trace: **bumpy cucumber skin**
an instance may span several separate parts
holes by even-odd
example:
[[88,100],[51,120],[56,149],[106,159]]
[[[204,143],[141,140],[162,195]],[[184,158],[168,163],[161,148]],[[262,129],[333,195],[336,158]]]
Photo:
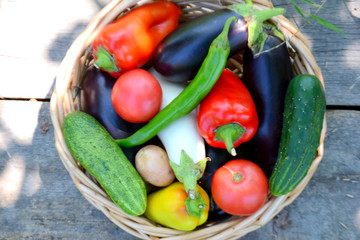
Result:
[[97,120],[90,115],[79,111],[74,111],[65,117],[63,125],[63,133],[65,140],[67,146],[73,156],[100,184],[114,202],[117,205],[127,214],[136,216],[145,213],[147,198],[145,184],[143,180],[119,147],[105,129]]
[[282,134],[280,144],[278,157],[271,175],[269,182],[271,193],[276,196],[284,195],[293,190],[306,175],[316,155],[320,140],[326,106],[325,92],[322,84],[319,79],[312,75],[304,74],[295,76],[291,81],[286,92]]

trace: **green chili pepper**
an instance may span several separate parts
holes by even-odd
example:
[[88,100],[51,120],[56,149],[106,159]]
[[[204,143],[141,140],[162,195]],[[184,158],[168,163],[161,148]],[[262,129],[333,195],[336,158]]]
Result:
[[144,143],[156,135],[170,123],[188,114],[193,110],[210,91],[220,76],[226,64],[229,55],[230,49],[228,37],[229,28],[232,22],[236,20],[236,17],[230,17],[224,25],[223,31],[215,38],[210,46],[208,53],[195,77],[187,87],[169,104],[144,126],[132,135],[125,139],[119,139],[115,141],[121,146],[132,147]]

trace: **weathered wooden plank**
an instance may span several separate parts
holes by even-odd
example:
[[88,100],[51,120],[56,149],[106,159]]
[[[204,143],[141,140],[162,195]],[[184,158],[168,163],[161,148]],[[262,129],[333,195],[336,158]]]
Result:
[[[16,101],[0,101],[0,239],[136,239],[114,225],[104,215],[89,204],[76,188],[62,164],[53,145],[54,137],[47,103]],[[104,5],[107,1],[93,1],[89,0],[73,1],[68,0],[60,1],[32,0],[34,1],[0,1],[0,97],[21,98],[49,98],[58,66],[73,41],[83,30],[91,19]],[[313,179],[297,200],[266,226],[241,239],[360,239],[360,210],[358,205],[360,196],[359,162],[360,150],[358,150],[360,113],[356,111],[328,111],[328,129],[325,145],[325,155]],[[345,30],[349,36],[345,37],[318,24],[308,25],[302,29],[310,41],[312,51],[323,72],[326,86],[327,103],[331,105],[360,105],[359,85],[360,77],[359,59],[360,43],[360,5],[359,1],[335,0],[327,0],[324,7],[317,15],[335,24]],[[275,6],[287,8],[286,16],[301,27],[304,22],[287,0],[273,0]],[[305,9],[314,12],[313,8],[302,1],[296,1]],[[318,3],[323,1],[311,0]]]
[[301,16],[289,2],[289,0],[273,0],[274,6],[284,7],[286,10],[285,16],[300,28],[310,42],[311,50],[323,74],[326,88],[327,105],[341,105],[360,106],[360,70],[359,66],[360,58],[360,1],[336,0],[329,0],[325,1],[319,0],[312,0],[312,2],[319,4],[325,2],[322,9],[317,12],[317,8],[305,3],[305,1],[296,1],[302,9],[319,17],[345,30],[346,36],[338,33],[325,27],[311,19],[311,23],[303,27],[305,21]]
[[134,237],[126,233],[113,224],[100,212],[96,209],[80,194],[63,165],[54,146],[54,134],[49,112],[49,103],[16,101],[0,101],[0,239],[135,239]]
[[[116,226],[86,200],[76,188],[69,175],[63,166],[54,146],[54,134],[49,113],[49,103],[16,101],[0,101],[0,235],[0,239],[137,239],[123,231]],[[360,210],[358,205],[360,197],[360,151],[358,147],[360,132],[360,111],[327,111],[327,117],[328,129],[325,142],[325,154],[314,177],[301,195],[277,217],[269,223],[257,231],[250,234],[241,239],[276,240],[274,239],[327,239],[331,240],[340,239],[360,239]]]
[[261,229],[246,236],[244,240],[256,239],[260,240],[273,239],[295,239],[299,240],[316,239],[360,239],[360,210],[359,206],[360,192],[360,160],[359,137],[360,131],[358,127],[360,123],[360,112],[356,111],[342,111],[332,110],[327,112],[327,131],[325,142],[324,157],[312,179],[299,197],[279,215],[272,221]]
[[77,36],[83,31],[89,22],[104,5],[105,1],[82,0],[78,1],[65,0],[61,1],[31,0],[33,1],[1,1],[0,6],[0,64],[1,68],[0,75],[0,97],[19,98],[49,98],[59,66],[68,49]]

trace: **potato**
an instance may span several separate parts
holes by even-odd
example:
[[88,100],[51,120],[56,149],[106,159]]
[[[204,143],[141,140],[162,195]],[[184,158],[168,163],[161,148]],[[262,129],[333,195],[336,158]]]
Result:
[[173,182],[175,178],[174,173],[169,163],[169,159],[167,154],[165,150],[159,146],[153,145],[147,145],[138,151],[135,157],[135,166],[137,170],[143,179],[149,183],[155,186],[159,187],[163,187],[167,186]]

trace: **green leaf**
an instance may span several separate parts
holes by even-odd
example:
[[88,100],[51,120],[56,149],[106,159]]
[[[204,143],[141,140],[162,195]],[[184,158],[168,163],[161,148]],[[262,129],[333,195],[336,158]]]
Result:
[[312,24],[309,20],[304,14],[300,8],[296,5],[294,5],[295,8],[298,12],[303,18],[305,20],[307,20],[305,21],[309,23]]
[[324,9],[322,8],[324,7],[319,4],[317,4],[308,0],[300,0],[311,5],[317,7],[321,9]]
[[344,30],[330,23],[323,19],[312,14],[310,14],[311,19],[312,18],[324,26],[339,33],[340,33],[344,34],[345,32]]
[[[296,0],[288,0],[294,7],[296,10],[303,18],[306,22],[312,24],[309,18],[311,18],[315,20],[319,23],[326,27],[339,33],[344,34],[345,32],[344,30],[340,28],[313,14],[311,14],[302,10],[295,1]],[[307,0],[300,0],[313,6],[319,7],[318,8],[318,10],[323,9],[324,9],[323,6],[312,2],[313,1]]]
[[294,0],[290,0],[289,2],[293,5],[297,12],[302,16],[305,21],[306,19],[306,22],[311,24],[311,23],[305,15],[302,10],[297,4]]
[[308,0],[300,0],[307,3],[311,5],[315,5],[316,4]]

